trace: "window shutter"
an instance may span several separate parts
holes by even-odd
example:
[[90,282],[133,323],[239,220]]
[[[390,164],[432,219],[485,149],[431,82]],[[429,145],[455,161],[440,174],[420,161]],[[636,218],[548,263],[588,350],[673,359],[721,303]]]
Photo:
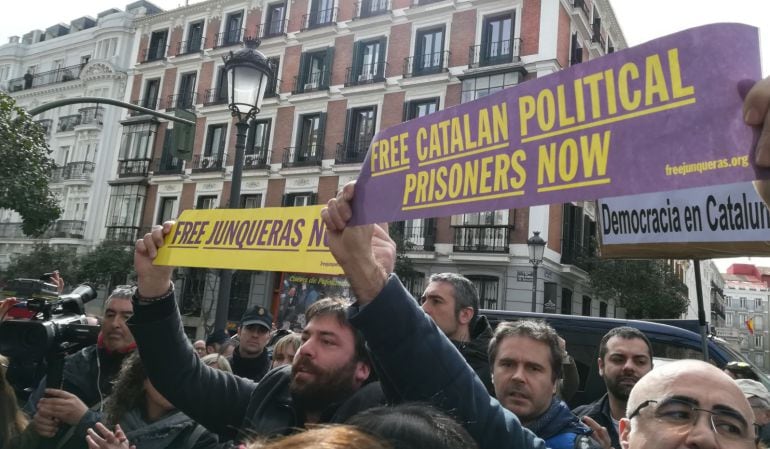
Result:
[[299,69],[299,74],[297,78],[297,84],[295,87],[296,92],[300,93],[304,92],[304,86],[307,81],[307,70],[308,54],[306,53],[301,54]]
[[354,131],[352,128],[352,120],[353,110],[349,108],[346,112],[346,119],[344,131],[343,142],[343,148],[346,154],[349,147],[353,144],[354,136]]
[[379,53],[378,64],[376,74],[378,78],[385,78],[386,74],[385,65],[385,57],[387,49],[387,37],[381,37],[379,40]]
[[250,155],[254,154],[254,149],[257,121],[253,119],[249,121],[249,126],[247,134],[245,150],[245,155]]
[[310,199],[310,205],[316,205],[317,203],[317,199],[318,195],[317,192],[315,192],[311,194]]
[[284,194],[282,198],[281,206],[284,207],[290,206],[289,205],[289,194]]
[[357,84],[359,75],[363,72],[361,57],[361,41],[354,42],[353,53],[352,65],[350,73],[350,79],[346,81],[350,84]]
[[319,130],[318,141],[321,145],[320,152],[316,153],[318,158],[323,159],[324,157],[326,142],[325,143],[326,124],[326,119],[327,113],[323,112],[319,114]]
[[329,87],[332,74],[332,70],[334,53],[334,47],[327,47],[326,54],[324,62],[324,70],[322,74],[322,79],[320,83],[319,82],[319,87],[325,88]]

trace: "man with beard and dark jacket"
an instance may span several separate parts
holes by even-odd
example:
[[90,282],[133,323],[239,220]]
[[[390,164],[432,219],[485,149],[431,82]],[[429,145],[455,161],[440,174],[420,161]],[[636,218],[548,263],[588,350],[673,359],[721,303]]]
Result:
[[134,290],[130,287],[117,287],[105,301],[103,318],[97,344],[83,349],[67,357],[63,368],[61,389],[47,388],[47,378],[43,378],[38,388],[31,395],[24,409],[27,414],[33,417],[30,429],[51,442],[62,443],[71,439],[73,435],[86,432],[81,427],[98,419],[99,405],[112,391],[112,381],[119,371],[124,358],[134,350],[135,346],[134,340],[126,323],[133,313],[132,296]]
[[171,281],[172,267],[152,265],[158,247],[163,246],[163,236],[169,233],[173,223],[168,222],[137,242],[135,253],[135,267],[139,286],[134,299],[135,313],[129,323],[149,379],[153,386],[178,409],[221,437],[221,441],[259,437],[266,438],[294,433],[309,425],[320,423],[341,423],[358,412],[384,403],[379,383],[366,383],[372,370],[362,335],[351,326],[347,319],[347,304],[344,300],[328,298],[315,302],[305,311],[307,323],[302,332],[302,344],[296,354],[292,365],[270,371],[259,383],[205,366],[195,354],[184,332]]
[[653,351],[649,340],[639,329],[624,326],[611,329],[608,333],[604,335],[600,343],[597,363],[600,375],[604,380],[608,392],[595,402],[575,408],[574,413],[580,417],[588,416],[607,429],[613,448],[619,448],[619,421],[626,416],[628,398],[631,391],[638,381],[653,368]]
[[478,315],[479,301],[478,291],[471,281],[465,277],[454,273],[440,273],[431,275],[429,282],[420,300],[423,309],[457,348],[482,381],[490,394],[494,395],[494,388],[491,381],[489,362],[487,351],[493,332],[485,316]]
[[563,364],[564,353],[561,349],[557,332],[547,324],[539,321],[523,320],[515,322],[502,322],[496,327],[489,349],[489,357],[492,368],[492,376],[497,399],[521,420],[522,424],[536,435],[545,440],[546,446],[552,449],[570,449],[597,448],[601,446],[591,438],[591,429],[580,421],[557,395],[558,386]]

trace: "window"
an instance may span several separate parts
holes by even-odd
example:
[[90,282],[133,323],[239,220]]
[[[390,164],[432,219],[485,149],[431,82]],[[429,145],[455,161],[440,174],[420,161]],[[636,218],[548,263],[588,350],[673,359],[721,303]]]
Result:
[[572,314],[572,291],[566,288],[562,288],[561,310],[561,314],[570,315]]
[[204,22],[201,20],[189,24],[188,29],[187,39],[184,45],[185,48],[181,49],[180,53],[189,53],[201,51],[202,47],[203,32]]
[[119,160],[128,160],[149,159],[151,152],[151,146],[154,140],[156,129],[156,125],[149,123],[141,123],[137,124],[129,124],[124,126],[120,152],[119,156]]
[[763,346],[763,335],[754,335],[754,347],[758,348],[762,348]]
[[404,113],[404,121],[416,118],[422,117],[437,111],[439,107],[439,98],[430,98],[428,99],[423,99],[410,101],[405,104]]
[[217,195],[199,195],[196,201],[196,209],[213,209],[217,207]]
[[570,61],[570,66],[575,65],[582,62],[583,56],[583,51],[579,43],[578,37],[578,33],[573,33],[571,40]]
[[[89,61],[91,57],[91,55],[84,55],[80,57],[80,64],[83,65],[87,64]],[[115,54],[114,50],[110,55],[111,56],[113,56]]]
[[293,193],[285,194],[283,200],[283,206],[286,207],[304,206],[313,205],[315,202],[315,194],[311,192],[302,192],[300,193]]
[[274,97],[278,94],[279,90],[279,85],[281,80],[279,79],[280,73],[280,57],[277,56],[273,57],[268,57],[268,62],[272,69],[272,75],[268,81],[265,91],[265,98]]
[[745,297],[740,297],[740,308],[744,309],[748,308],[748,299]]
[[343,161],[359,162],[363,160],[367,152],[375,132],[376,113],[376,107],[372,106],[363,108],[356,108],[348,111],[347,118],[346,133],[344,147],[344,155],[339,155]]
[[247,308],[249,301],[249,295],[251,288],[251,283],[253,271],[237,270],[233,275],[231,283],[230,299],[227,317],[229,321],[240,321]]
[[742,327],[745,327],[747,319],[747,315],[744,313],[738,313],[738,323],[735,323]]
[[227,124],[218,124],[214,125],[209,125],[208,130],[206,144],[204,151],[204,157],[218,156],[220,159],[224,152],[227,128]]
[[508,226],[509,216],[509,209],[500,209],[502,210],[480,212],[474,213],[469,213],[461,215],[452,215],[452,226]]
[[602,301],[601,303],[600,301],[600,309],[599,316],[602,317],[607,317],[607,313],[608,305],[607,303]]
[[158,106],[158,99],[160,91],[160,79],[152,79],[146,81],[143,99],[139,106],[151,109],[156,109]]
[[416,44],[412,72],[415,76],[432,73],[436,73],[442,71],[444,64],[444,27],[426,30],[418,30],[416,37]]
[[420,272],[416,272],[411,276],[405,277],[402,281],[403,285],[410,293],[414,298],[420,298],[425,290],[425,274]]
[[762,309],[762,299],[760,298],[756,298],[755,301],[755,309]]
[[240,203],[239,207],[243,209],[254,208],[260,208],[262,204],[262,194],[243,194],[240,198]]
[[[146,186],[135,184],[118,184],[111,187],[108,205],[106,223],[106,227],[132,227],[138,229],[141,218],[142,209],[146,195]],[[128,240],[136,238],[133,234]]]
[[242,29],[243,11],[229,14],[226,16],[224,32],[221,41],[222,45],[231,45],[239,43],[242,38]]
[[479,295],[479,308],[486,309],[498,309],[498,291],[499,281],[497,277],[489,276],[466,276],[473,283],[477,290]]
[[276,36],[285,33],[284,24],[286,9],[286,3],[276,3],[274,4],[268,5],[265,24],[265,32],[263,33],[264,37]]
[[159,208],[157,218],[157,224],[162,224],[167,221],[172,220],[176,215],[176,205],[177,197],[161,197],[159,203]]
[[544,282],[544,294],[543,313],[556,313],[557,301],[557,284],[553,282]]
[[323,144],[325,124],[325,114],[302,115],[299,122],[300,128],[298,134],[297,146],[293,160],[294,163],[301,163],[319,161],[323,156]]
[[268,120],[252,120],[250,123],[246,144],[245,155],[251,155],[262,156],[263,162],[264,164],[264,157],[267,152],[270,138],[271,120],[267,119]]
[[189,110],[192,109],[195,102],[195,88],[197,73],[195,72],[189,72],[181,75],[178,93],[175,105],[170,105],[176,108]]
[[329,48],[325,50],[304,53],[301,59],[299,72],[298,83],[295,89],[296,93],[306,92],[324,89],[328,88],[330,79],[330,69],[332,64],[333,54],[333,48]]
[[227,103],[229,94],[228,93],[228,80],[227,73],[224,68],[224,66],[220,66],[217,71],[216,83],[213,91],[209,89],[209,94],[207,100],[210,103]]
[[756,353],[754,359],[755,365],[756,365],[761,368],[764,367],[764,355],[761,353]]
[[160,30],[160,31],[151,32],[150,43],[146,54],[145,61],[152,61],[162,59],[165,57],[166,51],[166,46],[168,30]]
[[582,315],[585,316],[591,316],[591,315],[592,303],[591,305],[592,299],[589,297],[584,295],[582,298]]
[[509,72],[464,79],[462,82],[462,93],[461,102],[463,103],[475,100],[515,85],[519,82],[519,72]]
[[725,315],[725,326],[728,327],[732,327],[733,325],[733,313],[731,312],[727,312]]
[[353,66],[351,72],[351,78],[348,80],[350,84],[362,84],[384,80],[385,68],[386,37],[374,40],[355,42],[354,47]]
[[363,18],[385,13],[389,8],[389,4],[387,0],[362,0],[360,3],[359,17]]
[[312,0],[310,12],[307,22],[307,28],[311,28],[330,24],[334,22],[335,16],[334,0]]
[[757,315],[753,317],[753,326],[755,330],[760,331],[758,330],[763,330],[764,325],[763,320],[763,316],[761,315]]
[[513,58],[513,34],[514,12],[504,14],[490,17],[484,19],[482,35],[482,42],[480,64],[484,66],[511,62]]

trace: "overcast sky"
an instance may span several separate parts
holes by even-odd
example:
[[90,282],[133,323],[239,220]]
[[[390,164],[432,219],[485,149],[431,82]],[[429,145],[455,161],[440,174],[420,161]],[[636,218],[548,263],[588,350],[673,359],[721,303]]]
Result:
[[[764,45],[762,52],[763,73],[766,77],[770,71],[770,2],[766,0],[732,0],[728,2],[721,0],[612,0],[611,3],[629,46],[633,46],[664,35],[703,24],[719,22],[739,22],[757,26],[760,30],[761,41]],[[123,3],[100,0],[24,0],[13,4],[13,8],[6,8],[6,13],[0,15],[0,44],[7,43],[9,36],[16,35],[20,36],[34,29],[43,29],[61,22],[68,23],[72,20],[87,15],[95,17],[99,12],[114,7],[124,9],[129,2]],[[166,10],[185,5],[183,0],[154,0],[153,3]],[[754,258],[751,262],[759,265],[770,266],[770,258]],[[732,260],[722,259],[716,261],[720,270],[724,271]],[[189,0],[191,4],[197,0]]]

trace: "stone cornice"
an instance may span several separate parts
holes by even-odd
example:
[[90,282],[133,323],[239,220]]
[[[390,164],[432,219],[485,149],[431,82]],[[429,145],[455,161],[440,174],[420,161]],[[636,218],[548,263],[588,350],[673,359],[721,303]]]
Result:
[[178,8],[149,16],[136,19],[134,23],[137,28],[148,27],[153,27],[154,25],[167,23],[171,22],[171,26],[175,24],[175,18],[179,16],[186,17],[203,12],[212,11],[212,17],[218,17],[224,7],[241,4],[248,9],[254,9],[254,0],[208,0],[188,6]]

